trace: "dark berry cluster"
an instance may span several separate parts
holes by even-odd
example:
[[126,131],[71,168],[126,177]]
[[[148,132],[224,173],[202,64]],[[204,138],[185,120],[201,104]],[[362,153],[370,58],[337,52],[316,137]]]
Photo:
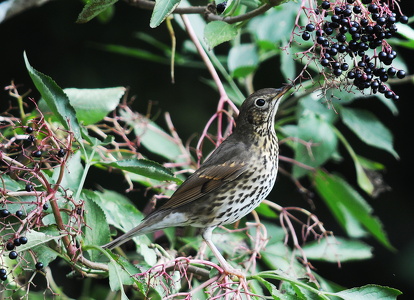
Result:
[[346,80],[361,90],[369,89],[374,93],[383,93],[385,97],[397,100],[398,96],[384,84],[389,78],[393,77],[401,79],[405,77],[405,71],[394,68],[392,64],[397,54],[385,40],[394,36],[398,29],[396,22],[407,23],[409,19],[403,15],[397,15],[394,0],[332,0],[332,2],[323,1],[318,8],[312,11],[319,21],[307,24],[302,33],[302,38],[307,41],[313,36],[316,45],[315,50],[319,49],[319,64],[329,70],[332,75],[340,80]]
[[26,237],[22,236],[17,238],[16,238],[12,241],[7,242],[5,246],[5,248],[9,251],[10,251],[8,256],[9,256],[10,259],[16,259],[18,256],[17,252],[14,249],[19,246],[25,244],[27,244],[28,240]]

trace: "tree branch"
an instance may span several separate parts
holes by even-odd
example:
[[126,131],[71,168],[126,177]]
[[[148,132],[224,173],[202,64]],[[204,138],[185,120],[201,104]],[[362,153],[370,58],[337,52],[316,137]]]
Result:
[[[171,13],[176,14],[204,14],[207,21],[223,21],[229,24],[233,24],[239,22],[247,20],[264,13],[271,8],[280,5],[282,2],[282,0],[270,0],[269,2],[253,10],[241,15],[235,16],[222,16],[215,14],[210,10],[208,6],[181,7],[178,7]],[[126,0],[126,2],[133,6],[143,9],[150,10],[154,10],[155,2],[147,0]]]

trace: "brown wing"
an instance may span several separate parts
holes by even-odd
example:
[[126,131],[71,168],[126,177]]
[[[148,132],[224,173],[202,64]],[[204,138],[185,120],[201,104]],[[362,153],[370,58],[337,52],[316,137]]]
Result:
[[189,203],[205,195],[218,188],[227,182],[232,181],[243,173],[247,168],[244,162],[229,161],[219,164],[214,164],[202,167],[195,172],[180,186],[167,202],[159,209],[167,209],[181,206]]

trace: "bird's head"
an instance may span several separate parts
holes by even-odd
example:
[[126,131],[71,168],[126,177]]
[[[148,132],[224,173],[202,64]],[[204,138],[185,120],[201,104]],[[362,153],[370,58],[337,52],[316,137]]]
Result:
[[259,90],[250,95],[243,103],[240,109],[240,112],[236,124],[236,131],[251,132],[252,130],[261,136],[269,134],[269,130],[273,130],[274,122],[274,118],[276,113],[282,96],[293,87],[290,84],[278,89],[268,88]]

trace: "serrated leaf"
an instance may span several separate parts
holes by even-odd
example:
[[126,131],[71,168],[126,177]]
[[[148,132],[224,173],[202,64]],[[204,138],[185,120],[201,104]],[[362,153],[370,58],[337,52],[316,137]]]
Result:
[[275,285],[268,281],[264,279],[259,276],[258,276],[254,278],[264,285],[263,286],[268,290],[268,291],[274,300],[288,300],[289,298],[289,296],[279,291]]
[[81,129],[78,122],[74,108],[71,105],[67,96],[59,86],[52,79],[52,78],[36,70],[31,66],[25,52],[24,57],[26,67],[33,82],[37,89],[40,93],[42,97],[46,102],[48,106],[59,121],[67,130],[71,130],[73,133],[75,138],[79,141],[81,140]]
[[109,273],[111,290],[116,291],[120,289],[124,285],[132,285],[138,281],[132,276],[140,273],[140,269],[121,256],[108,252],[111,256],[111,260],[109,265]]
[[182,183],[180,179],[174,176],[174,174],[168,169],[164,167],[160,164],[156,162],[150,160],[142,159],[128,159],[124,160],[120,160],[112,162],[106,163],[107,162],[102,163],[102,164],[116,168],[136,174],[160,181],[173,181],[178,183]]
[[150,22],[150,27],[153,28],[158,27],[171,13],[179,4],[181,0],[156,0]]
[[366,244],[360,241],[356,240],[350,240],[338,237],[327,237],[318,241],[314,241],[306,244],[303,248],[308,259],[318,260],[332,262],[342,262],[356,260],[368,259],[372,257],[372,248]]
[[101,13],[108,9],[115,4],[119,0],[89,0],[85,5],[83,9],[79,15],[76,21],[76,23],[85,23],[89,21]]
[[68,88],[64,90],[69,99],[71,104],[75,110],[78,121],[86,125],[94,124],[102,120],[107,114],[115,109],[118,105],[122,96],[123,96],[126,90],[124,87],[111,87],[113,88],[91,89],[86,89]]
[[360,109],[352,108],[341,108],[341,116],[344,123],[348,127],[364,142],[369,145],[378,148],[385,150],[392,154],[396,158],[400,158],[396,152],[393,147],[393,138],[392,134],[389,129],[384,126],[378,119],[375,115],[368,111]]
[[334,294],[345,300],[390,300],[397,299],[397,296],[403,294],[398,290],[393,288],[376,285],[370,284],[365,286],[348,289]]
[[360,224],[380,242],[386,247],[393,250],[393,246],[391,245],[379,219],[372,215],[373,210],[369,204],[350,185],[341,178],[335,175],[329,174],[321,170],[314,173],[313,179],[315,183],[315,187],[317,191],[333,213],[341,226],[347,231],[348,235],[353,236],[354,221]]
[[212,21],[205,26],[204,33],[204,39],[209,47],[211,49],[222,43],[229,41],[235,38],[239,34],[239,29],[235,25],[227,23],[223,21]]
[[[100,197],[95,192],[87,190],[82,191],[82,199],[84,199],[85,206],[84,207],[84,217],[86,224],[83,231],[84,233],[84,245],[101,245],[106,244],[109,240],[110,234],[109,229],[104,212],[97,202],[99,203]],[[100,253],[94,250],[89,250],[88,252],[91,260],[95,260]]]

